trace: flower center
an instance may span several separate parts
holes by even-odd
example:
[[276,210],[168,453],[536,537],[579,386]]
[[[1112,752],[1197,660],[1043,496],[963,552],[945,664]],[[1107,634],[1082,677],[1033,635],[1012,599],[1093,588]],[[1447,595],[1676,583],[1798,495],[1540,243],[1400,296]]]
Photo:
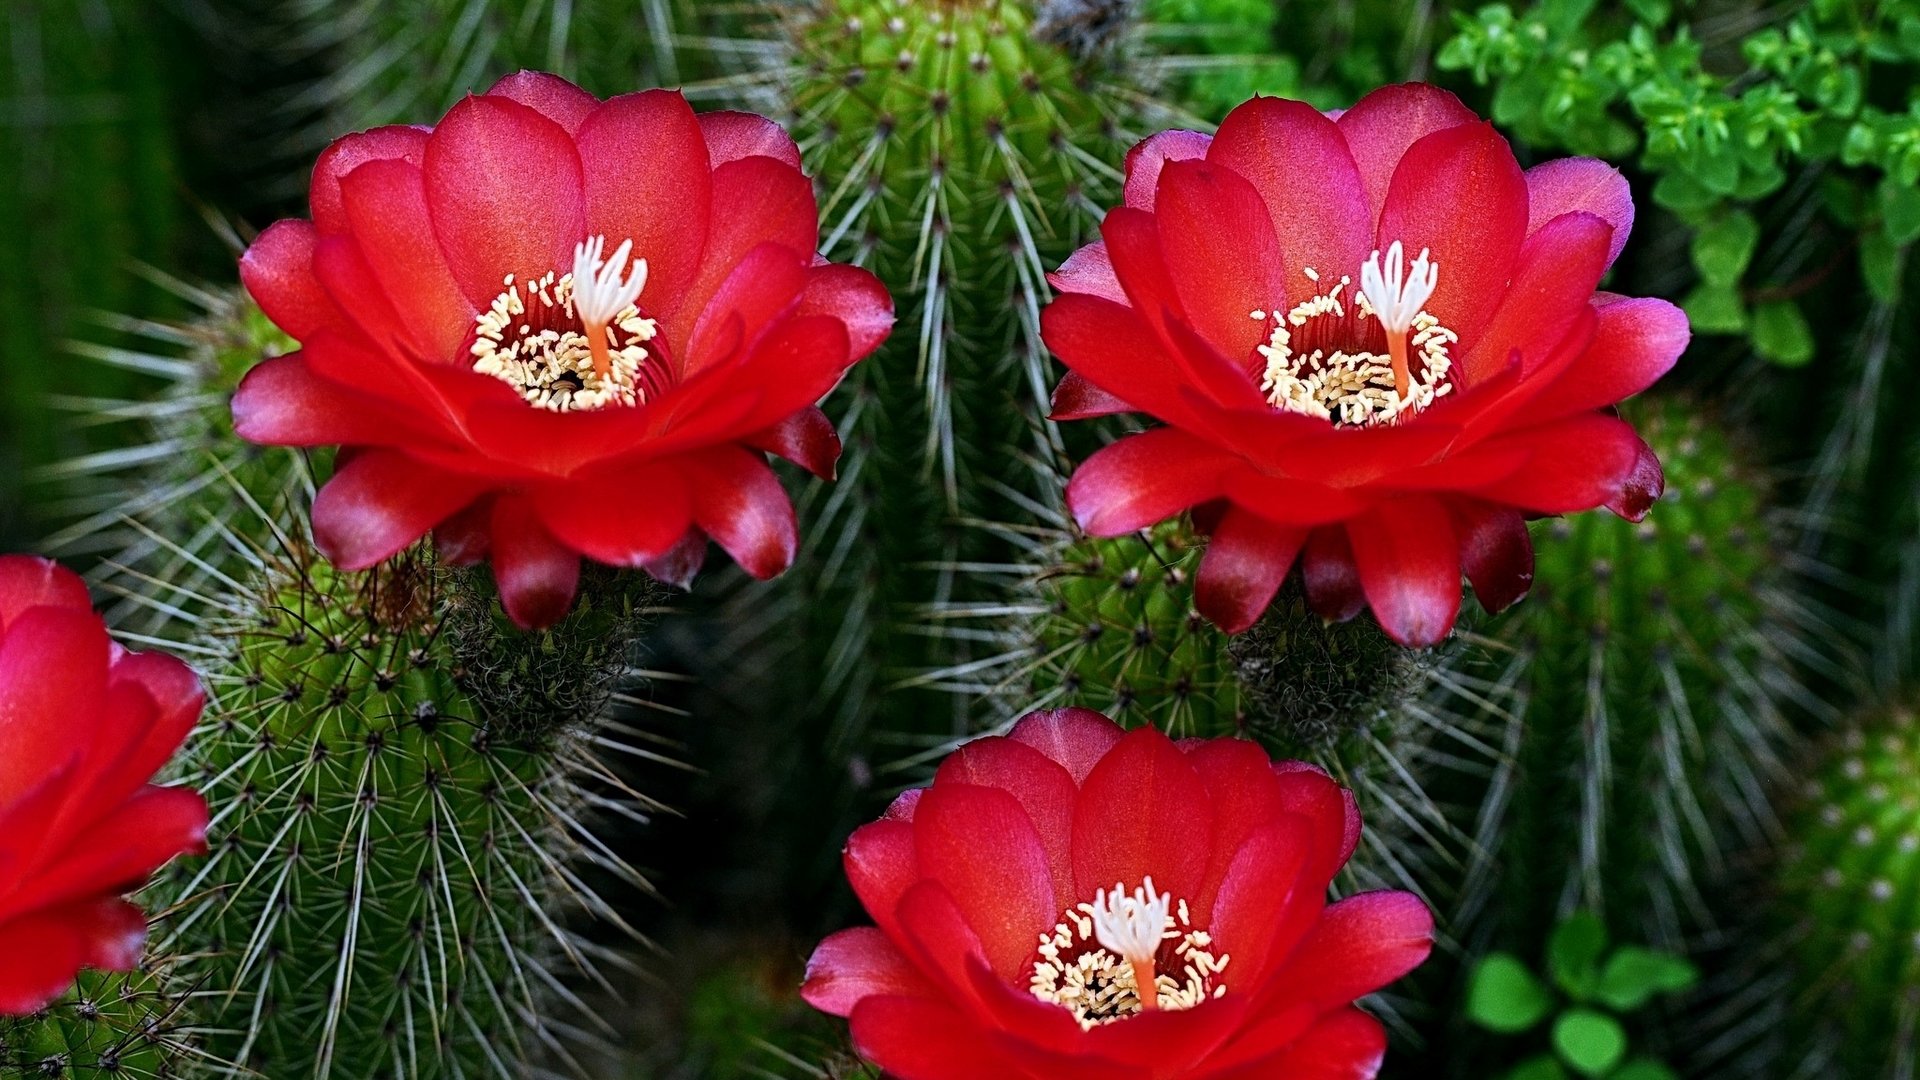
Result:
[[1359,292],[1341,297],[1353,279],[1345,276],[1322,292],[1320,275],[1309,266],[1304,273],[1318,291],[1288,311],[1252,311],[1251,318],[1273,324],[1267,342],[1256,349],[1265,364],[1261,387],[1275,408],[1317,416],[1343,427],[1383,426],[1416,414],[1453,390],[1451,349],[1458,337],[1423,307],[1437,286],[1438,268],[1424,249],[1408,266],[1398,240],[1389,246],[1384,261],[1376,250],[1361,269]]
[[518,283],[512,274],[504,278],[504,290],[476,320],[473,369],[510,384],[534,407],[561,412],[643,403],[660,391],[669,373],[648,345],[658,336],[656,321],[642,316],[636,302],[647,281],[647,260],[634,260],[629,269],[632,241],[624,241],[609,258],[603,258],[605,238],[598,235],[576,246],[572,272]]
[[1156,891],[1150,876],[1130,895],[1121,883],[1066,912],[1051,933],[1042,935],[1029,987],[1035,998],[1068,1008],[1084,1030],[1152,1010],[1184,1010],[1225,994],[1227,987],[1217,979],[1231,958],[1213,953],[1210,933],[1192,928],[1187,902]]

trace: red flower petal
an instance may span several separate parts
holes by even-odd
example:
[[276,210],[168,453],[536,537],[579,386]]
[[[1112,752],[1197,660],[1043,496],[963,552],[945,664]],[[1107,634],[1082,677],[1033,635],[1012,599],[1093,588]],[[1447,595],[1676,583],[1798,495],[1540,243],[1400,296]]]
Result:
[[1373,513],[1349,523],[1347,530],[1363,591],[1383,630],[1398,643],[1415,649],[1436,644],[1450,633],[1461,602],[1461,569],[1459,543],[1444,505],[1433,499],[1411,497],[1383,503]]
[[315,542],[325,556],[344,570],[366,569],[400,551],[482,493],[484,486],[478,481],[428,468],[398,452],[376,449],[353,456],[318,493],[311,508]]
[[822,479],[833,480],[835,475],[835,465],[843,447],[831,420],[818,407],[810,407],[794,414],[778,424],[748,438],[747,445],[778,456],[801,466]]
[[807,282],[808,268],[804,260],[788,249],[775,245],[762,245],[748,254],[712,295],[676,358],[677,376],[686,380],[714,367],[739,368],[743,356],[756,347],[766,332],[784,325],[783,316],[793,311]]
[[1450,92],[1426,84],[1410,83],[1383,87],[1372,92],[1340,115],[1336,122],[1357,165],[1368,195],[1369,223],[1378,222],[1395,171],[1411,145],[1429,134],[1461,125],[1474,123],[1479,119]]
[[493,573],[504,609],[517,625],[524,629],[537,629],[558,622],[570,609],[579,584],[580,555],[558,542],[541,524],[531,505],[521,497],[496,498],[491,525],[491,548]]
[[422,164],[427,199],[438,243],[457,283],[475,308],[485,309],[501,292],[506,274],[525,280],[570,267],[574,246],[586,237],[581,158],[570,135],[560,126],[529,107],[500,97],[467,97],[455,105],[431,133]]
[[1665,300],[1650,298],[1627,298],[1596,307],[1597,323],[1594,339],[1570,368],[1527,407],[1529,416],[1554,417],[1611,406],[1649,388],[1672,368],[1690,342],[1691,330],[1684,312]]
[[1236,108],[1224,119],[1207,159],[1232,170],[1257,188],[1271,217],[1283,258],[1285,291],[1255,305],[1263,309],[1296,303],[1319,289],[1302,272],[1314,267],[1327,287],[1344,275],[1356,275],[1373,246],[1376,217],[1356,162],[1338,125],[1304,102],[1260,96]]
[[1155,213],[1163,256],[1189,326],[1201,338],[1228,358],[1243,359],[1268,337],[1267,323],[1249,316],[1284,302],[1290,282],[1282,276],[1281,248],[1260,193],[1242,177],[1223,166],[1207,161],[1170,162],[1161,172]]
[[[0,640],[0,722],[0,793],[24,792],[89,746],[86,740],[100,722],[109,662],[109,642],[99,618],[90,610],[36,605],[11,620]],[[69,779],[68,789],[86,788],[107,764],[85,754],[81,774]],[[34,823],[43,830],[52,822]]]
[[1527,170],[1525,176],[1529,199],[1529,235],[1536,233],[1545,224],[1564,213],[1580,211],[1593,214],[1608,222],[1614,229],[1605,265],[1611,266],[1627,242],[1636,216],[1630,186],[1620,171],[1605,162],[1590,158],[1567,158],[1546,162]]
[[446,565],[457,566],[474,565],[486,559],[491,547],[490,527],[492,512],[492,498],[483,497],[436,525],[432,534],[437,559]]
[[1213,136],[1189,130],[1169,130],[1158,133],[1139,143],[1129,151],[1125,165],[1124,201],[1127,206],[1148,211],[1154,210],[1162,168],[1169,161],[1205,159]]
[[1095,890],[1121,884],[1130,892],[1151,875],[1157,889],[1183,899],[1197,896],[1204,881],[1209,853],[1192,838],[1209,834],[1213,815],[1205,787],[1184,754],[1161,732],[1149,726],[1127,733],[1087,776],[1074,807],[1072,852],[1076,892],[1082,899],[1090,898]]
[[1159,1010],[1128,1017],[1124,1021],[1101,1025],[1088,1032],[1085,1041],[1089,1051],[1110,1060],[1133,1063],[1146,1067],[1154,1077],[1184,1077],[1229,1040],[1245,1022],[1249,1004],[1244,997],[1230,995],[1183,1010]]
[[1129,436],[1095,453],[1074,472],[1067,489],[1067,504],[1077,523],[1092,536],[1118,536],[1155,524],[1194,506],[1225,494],[1223,476],[1234,461],[1216,448],[1177,428],[1165,427]]
[[1069,371],[1063,377],[1052,394],[1048,419],[1058,422],[1119,414],[1135,411],[1128,403],[1101,389],[1077,372]]
[[689,590],[705,560],[709,537],[697,528],[689,528],[686,534],[670,549],[660,557],[646,561],[643,565],[646,572],[660,582],[684,590]]
[[936,772],[935,787],[945,784],[971,785],[999,790],[1011,795],[1023,809],[1045,852],[1057,908],[1050,917],[1075,904],[1070,842],[1076,782],[1067,769],[1027,743],[1004,737],[988,737],[973,740],[948,757]]
[[0,923],[0,955],[8,958],[0,967],[0,1015],[30,1015],[58,998],[69,988],[78,972],[85,967],[124,971],[136,968],[145,942],[146,921],[139,909],[121,900],[105,898]]
[[980,1080],[984,1077],[1022,1078],[1008,1072],[1005,1060],[993,1053],[980,1028],[960,1012],[947,1005],[917,997],[875,996],[860,1000],[850,1015],[852,1041],[857,1052],[901,1080]]
[[1383,1062],[1388,1043],[1380,1023],[1356,1008],[1346,1008],[1326,1016],[1285,1049],[1264,1059],[1226,1071],[1205,1073],[1203,1080],[1373,1080]]
[[26,910],[57,905],[92,896],[118,894],[142,886],[149,875],[177,855],[205,853],[208,812],[204,798],[189,789],[148,786],[110,809],[58,850],[8,902]]
[[1032,712],[1021,718],[1008,733],[1010,739],[1033,747],[1066,770],[1076,786],[1083,784],[1093,769],[1121,739],[1122,729],[1106,716],[1092,710],[1075,707]]
[[1428,248],[1438,268],[1437,286],[1425,308],[1460,337],[1460,349],[1468,354],[1499,301],[1527,233],[1527,195],[1525,179],[1506,141],[1487,123],[1461,125],[1428,135],[1411,146],[1395,171],[1381,215],[1376,245],[1383,251],[1394,241],[1403,243],[1407,259]]
[[[634,257],[648,260],[648,282],[639,302],[651,314],[664,319],[676,315],[674,326],[684,329],[699,312],[683,309],[687,292],[703,270],[712,213],[712,166],[700,123],[681,94],[660,89],[610,98],[581,125],[577,141],[585,178],[585,235],[605,235],[609,249],[631,239]],[[669,331],[667,337],[674,347],[684,347],[686,335]]]
[[344,321],[338,309],[315,278],[312,263],[318,233],[310,222],[284,219],[268,227],[250,245],[239,262],[239,277],[249,294],[273,322],[299,341],[324,327],[337,326]]
[[1235,506],[1209,532],[1210,539],[1197,576],[1195,599],[1198,610],[1227,634],[1237,634],[1251,627],[1266,610],[1292,567],[1307,534],[1307,529],[1276,524]]
[[1071,255],[1059,269],[1048,277],[1049,283],[1062,293],[1079,293],[1096,296],[1122,304],[1128,303],[1126,294],[1115,274],[1105,241],[1096,241],[1080,248]]
[[1665,492],[1664,470],[1651,448],[1636,435],[1637,451],[1633,465],[1605,504],[1610,511],[1627,520],[1635,522],[1642,521]]
[[848,329],[850,361],[862,359],[874,352],[891,333],[895,320],[893,301],[885,286],[870,271],[857,267],[830,264],[811,267],[797,312],[800,316],[827,315],[839,319]]
[[843,854],[843,865],[852,889],[876,924],[893,940],[901,940],[897,910],[904,895],[918,878],[919,868],[912,825],[904,821],[880,820],[861,827],[851,834]]
[[542,526],[559,542],[578,553],[612,566],[635,567],[666,554],[684,536],[694,521],[688,481],[675,460],[598,470],[573,482],[540,486],[531,493],[532,504]]
[[1331,1010],[1340,1007],[1394,982],[1424,962],[1433,947],[1434,919],[1427,905],[1411,892],[1381,891],[1351,896],[1328,907],[1273,980],[1288,987],[1289,997],[1303,997]]
[[1310,535],[1301,557],[1303,582],[1309,606],[1321,617],[1332,622],[1344,622],[1352,619],[1365,609],[1366,603],[1346,530],[1342,528],[1329,527],[1317,529]]
[[411,420],[332,381],[317,377],[303,352],[264,360],[243,375],[231,405],[236,434],[251,442],[276,446],[309,447],[328,445],[382,445],[396,440],[413,428]]
[[1074,901],[1055,894],[1049,854],[1021,802],[1004,789],[938,781],[918,800],[913,825],[921,874],[944,889],[978,937],[989,967],[1006,982],[1017,982],[1031,962],[1039,936],[1057,922],[1061,909]]
[[473,358],[462,351],[473,333],[476,310],[463,294],[438,246],[423,241],[433,233],[422,170],[406,161],[368,162],[341,180],[342,201],[354,237],[368,265],[418,347],[418,356],[427,363],[470,366]]
[[1356,850],[1362,834],[1362,823],[1353,792],[1335,782],[1319,767],[1301,761],[1280,761],[1273,764],[1281,802],[1288,813],[1299,815],[1310,822],[1314,848],[1308,871],[1317,880],[1330,881]]
[[1533,455],[1528,465],[1517,473],[1477,489],[1477,495],[1539,514],[1559,514],[1588,510],[1614,501],[1630,490],[1641,513],[1662,488],[1658,465],[1629,424],[1614,417],[1590,412],[1508,435],[1486,444],[1491,449],[1510,441],[1528,448]]
[[1270,758],[1257,743],[1236,739],[1212,739],[1201,741],[1186,750],[1188,759],[1206,787],[1214,810],[1213,831],[1208,845],[1211,855],[1205,884],[1190,904],[1196,926],[1212,924],[1214,901],[1235,856],[1254,834],[1286,812]]
[[800,151],[791,136],[777,122],[757,114],[732,111],[716,111],[698,115],[697,119],[710,155],[711,168],[716,168],[728,162],[755,156],[769,157],[798,169],[803,166]]
[[888,995],[932,997],[936,992],[879,929],[862,927],[840,931],[823,940],[808,960],[805,979],[800,991],[802,998],[816,1009],[846,1018],[863,998]]
[[[348,227],[341,198],[340,182],[343,177],[365,163],[381,160],[403,160],[418,166],[423,163],[431,129],[417,126],[387,126],[347,135],[330,144],[319,156],[314,168],[309,197],[313,225],[322,234],[344,233]],[[292,328],[281,325],[292,334]]]
[[763,581],[777,575],[791,565],[799,544],[797,517],[784,489],[761,456],[735,447],[718,449],[687,461],[684,470],[695,523],[725,549],[746,572]]
[[1525,242],[1502,300],[1463,361],[1469,387],[1490,378],[1518,352],[1523,380],[1542,366],[1553,348],[1572,330],[1576,319],[1590,311],[1590,300],[1607,264],[1611,225],[1594,215],[1580,212],[1565,214],[1545,224]]
[[1482,607],[1491,614],[1503,611],[1528,593],[1534,576],[1534,555],[1526,525],[1521,515],[1511,508],[1472,501],[1454,501],[1449,506],[1460,542],[1462,566]]
[[1222,879],[1211,919],[1211,932],[1220,950],[1233,958],[1223,976],[1232,993],[1258,994],[1277,960],[1285,956],[1310,927],[1323,906],[1328,880],[1314,875],[1311,863],[1316,844],[1309,819],[1287,814],[1260,827],[1235,852]]
[[52,607],[84,612],[92,611],[91,599],[83,581],[51,560],[29,555],[0,555],[0,634],[4,633],[13,621],[30,608]]
[[817,210],[812,184],[799,170],[770,157],[748,157],[721,165],[712,172],[712,201],[705,253],[680,303],[658,309],[670,342],[687,342],[693,325],[727,276],[756,248],[763,244],[778,244],[810,266],[814,257],[818,234]]
[[584,121],[601,103],[598,98],[563,78],[544,72],[522,70],[502,78],[486,91],[487,95],[507,98],[532,108],[571,134],[577,134]]

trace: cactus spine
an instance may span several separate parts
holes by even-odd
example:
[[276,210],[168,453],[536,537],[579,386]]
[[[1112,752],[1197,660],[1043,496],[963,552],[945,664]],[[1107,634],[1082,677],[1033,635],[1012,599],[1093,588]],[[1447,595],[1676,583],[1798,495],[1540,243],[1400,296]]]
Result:
[[165,990],[165,976],[151,969],[127,973],[84,973],[71,992],[34,1016],[15,1019],[0,1018],[0,1076],[55,1080],[171,1080],[184,1075],[195,1054],[183,1025],[183,999]]
[[1638,526],[1598,512],[1545,523],[1535,534],[1538,569],[1533,596],[1493,626],[1494,649],[1468,661],[1493,684],[1482,712],[1504,728],[1502,764],[1482,790],[1474,824],[1485,857],[1474,867],[1459,919],[1470,942],[1519,948],[1544,939],[1558,919],[1580,909],[1601,914],[1620,935],[1667,948],[1682,947],[1689,933],[1715,921],[1710,896],[1729,854],[1763,839],[1777,826],[1765,793],[1794,742],[1788,711],[1809,700],[1794,672],[1828,636],[1817,614],[1792,593],[1795,575],[1769,529],[1768,490],[1737,444],[1694,402],[1679,399],[1644,402],[1635,419],[1667,469],[1667,496]]
[[[626,926],[576,865],[585,859],[634,888],[646,883],[592,834],[585,811],[597,771],[585,718],[556,711],[497,711],[496,679],[477,680],[452,638],[476,635],[443,573],[414,553],[363,574],[343,573],[296,552],[277,561],[263,585],[206,628],[209,713],[190,743],[184,769],[216,808],[208,859],[179,866],[158,889],[179,911],[160,947],[183,956],[177,980],[192,988],[209,1055],[268,1076],[364,1077],[521,1076],[537,1060],[577,1072],[567,1044],[570,973],[596,978],[595,951],[569,927],[569,910]],[[626,619],[640,606],[602,592],[551,635],[604,635],[606,618],[593,605],[615,603]],[[591,681],[597,671],[585,666],[562,676]],[[525,655],[518,644],[488,656]]]

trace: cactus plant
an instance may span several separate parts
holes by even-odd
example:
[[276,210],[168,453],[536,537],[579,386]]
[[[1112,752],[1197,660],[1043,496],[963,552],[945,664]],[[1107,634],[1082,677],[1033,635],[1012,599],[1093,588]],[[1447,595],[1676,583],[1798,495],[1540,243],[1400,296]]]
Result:
[[[1775,871],[1769,914],[1789,971],[1781,996],[1791,1004],[1786,1053],[1769,1072],[1785,1077],[1909,1075],[1920,1055],[1920,788],[1914,763],[1920,759],[1920,714],[1911,701],[1870,709],[1847,725],[1802,783]],[[1752,944],[1749,952],[1764,953],[1764,945]],[[1765,927],[1753,936],[1766,942]]]
[[171,1080],[185,1075],[197,1058],[183,1013],[185,999],[166,990],[164,974],[147,969],[126,973],[86,973],[68,995],[32,1017],[0,1019],[0,1076],[53,1080]]
[[1794,743],[1790,712],[1812,701],[1795,673],[1834,638],[1818,609],[1795,595],[1796,568],[1771,531],[1767,485],[1738,442],[1695,402],[1680,398],[1645,402],[1638,411],[1641,430],[1668,470],[1666,497],[1639,526],[1598,514],[1546,522],[1536,531],[1537,571],[1533,597],[1494,627],[1495,649],[1465,662],[1489,666],[1496,691],[1482,711],[1503,721],[1503,762],[1482,790],[1474,824],[1484,856],[1473,869],[1459,918],[1471,941],[1515,948],[1543,939],[1559,919],[1579,909],[1600,915],[1616,933],[1672,949],[1714,919],[1710,895],[1730,853],[1761,840],[1777,825],[1765,793]]
[[[516,711],[529,699],[492,693],[500,684],[476,659],[529,676],[587,681],[601,676],[591,664],[559,672],[523,663],[531,646],[519,637],[492,649],[464,609],[491,599],[461,599],[459,583],[415,552],[358,575],[336,571],[294,547],[274,561],[264,582],[204,628],[211,705],[183,766],[215,808],[211,856],[156,885],[178,910],[159,949],[181,956],[176,985],[193,988],[210,1055],[271,1076],[365,1077],[518,1076],[536,1059],[569,1066],[568,972],[595,978],[595,950],[569,926],[569,910],[625,928],[624,918],[582,873],[581,859],[633,888],[646,882],[592,834],[587,807],[617,797],[596,790],[592,745],[619,745],[589,728],[591,717],[554,710]],[[609,620],[629,622],[646,600],[601,588],[551,638],[575,632],[604,642]]]
[[109,326],[133,336],[139,344],[119,347],[80,343],[73,346],[81,361],[166,379],[158,393],[144,399],[75,395],[56,396],[50,404],[71,415],[76,426],[114,431],[118,448],[68,459],[41,471],[41,483],[67,489],[52,507],[65,523],[46,543],[56,555],[97,559],[96,580],[117,597],[107,614],[122,631],[185,641],[219,598],[255,569],[311,493],[308,460],[295,452],[246,444],[232,433],[227,401],[242,375],[260,360],[295,348],[238,287],[200,287],[167,278],[171,291],[200,310],[181,323],[114,317]]

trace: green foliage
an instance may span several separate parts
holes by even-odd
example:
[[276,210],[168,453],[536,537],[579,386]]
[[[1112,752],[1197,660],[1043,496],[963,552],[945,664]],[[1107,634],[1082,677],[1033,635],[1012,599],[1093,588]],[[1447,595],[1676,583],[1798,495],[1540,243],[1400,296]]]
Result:
[[1819,269],[1804,283],[1767,283],[1754,261],[1762,234],[1751,209],[1786,190],[1797,169],[1824,169],[1826,208],[1836,227],[1860,237],[1860,266],[1867,281],[1884,283],[1887,251],[1911,243],[1920,226],[1920,47],[1920,6],[1909,2],[1861,4],[1830,0],[1795,6],[1780,19],[1715,20],[1707,9],[1650,0],[1612,6],[1581,0],[1550,0],[1522,9],[1495,3],[1459,19],[1458,33],[1439,51],[1438,64],[1492,88],[1492,118],[1530,143],[1623,162],[1633,156],[1654,179],[1653,201],[1694,229],[1693,262],[1703,284],[1686,305],[1697,329],[1712,333],[1749,333],[1760,355],[1784,366],[1809,362],[1817,344],[1796,298],[1828,271]]
[[1698,981],[1699,973],[1690,962],[1674,954],[1628,945],[1609,952],[1606,926],[1592,913],[1578,912],[1555,927],[1547,946],[1546,964],[1551,986],[1512,953],[1494,952],[1477,962],[1468,982],[1465,1017],[1476,1026],[1507,1037],[1538,1031],[1544,1022],[1551,1052],[1534,1055],[1504,1073],[1505,1080],[1546,1080],[1574,1076],[1615,1080],[1654,1080],[1675,1075],[1662,1063],[1643,1057],[1628,1061],[1630,1038],[1622,1017],[1642,1009],[1657,996],[1684,993]]
[[604,772],[588,749],[609,742],[579,718],[570,727],[525,734],[516,716],[491,713],[468,692],[467,671],[453,654],[446,580],[414,554],[359,575],[337,572],[298,549],[276,561],[265,580],[204,629],[209,711],[187,748],[183,771],[215,808],[208,858],[175,867],[154,890],[153,903],[178,910],[158,948],[180,958],[175,985],[208,988],[194,996],[209,1053],[273,1077],[521,1076],[535,1059],[569,1068],[567,1040],[582,1020],[563,977],[596,977],[592,954],[568,924],[574,913],[625,923],[575,864],[579,854],[634,888],[645,883],[589,831],[588,800],[609,801],[591,780]]
[[14,1019],[0,1016],[0,1076],[57,1080],[170,1080],[183,1075],[195,1057],[189,1033],[182,1029],[183,998],[163,990],[164,976],[148,969],[129,973],[85,972],[70,992],[34,1016]]
[[[1920,996],[1920,802],[1920,716],[1909,702],[1867,710],[1850,722],[1805,779],[1778,864],[1770,917],[1787,955],[1792,1044],[1778,1075],[1895,1076],[1898,1063],[1912,1061],[1916,1048],[1914,1007]],[[1754,955],[1768,951],[1763,930],[1744,945]]]

